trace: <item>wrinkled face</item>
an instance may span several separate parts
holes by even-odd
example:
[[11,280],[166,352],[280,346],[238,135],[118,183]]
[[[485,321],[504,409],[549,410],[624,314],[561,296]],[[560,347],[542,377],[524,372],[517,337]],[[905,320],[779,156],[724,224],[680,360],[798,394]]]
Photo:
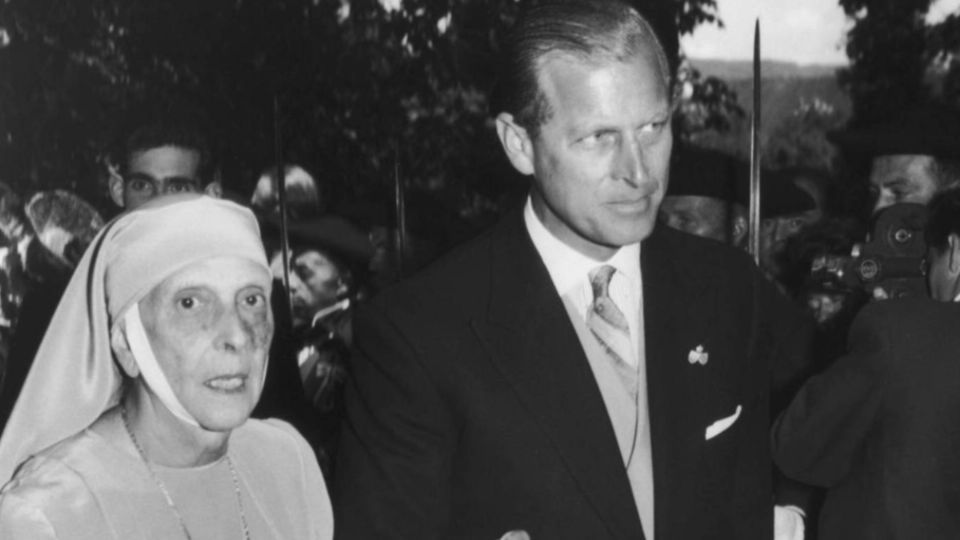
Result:
[[174,146],[164,146],[134,153],[129,159],[123,185],[123,207],[128,210],[135,209],[156,196],[189,192],[199,192],[202,188],[199,175],[200,155],[197,151]]
[[699,236],[725,242],[729,241],[730,235],[727,205],[724,201],[711,197],[687,195],[665,196],[659,208],[660,220],[669,227]]
[[[315,250],[308,250],[295,256],[290,268],[290,290],[294,328],[302,328],[310,325],[316,312],[335,303],[343,287],[340,271],[328,258]],[[276,279],[283,280],[282,253],[277,253],[271,261],[271,269]]]
[[247,259],[238,257],[218,257],[191,264],[168,278],[152,290],[140,303],[141,318],[155,356],[178,399],[204,428],[215,431],[227,431],[239,426],[248,418],[260,396],[268,352],[273,332],[273,321],[269,303],[271,277],[265,268]]
[[906,202],[924,204],[928,203],[936,193],[939,187],[938,181],[931,172],[932,157],[924,155],[884,155],[873,158],[870,180],[872,193],[876,200],[873,211],[875,213],[882,209],[894,204]]
[[657,210],[666,188],[672,139],[670,125],[671,106],[666,86],[653,58],[643,55],[633,56],[622,63],[614,60],[592,63],[564,55],[552,55],[541,62],[539,84],[553,112],[532,141],[534,178],[531,196],[534,210],[549,231],[566,244],[597,260],[607,259],[621,246],[641,241],[649,235],[655,224]]

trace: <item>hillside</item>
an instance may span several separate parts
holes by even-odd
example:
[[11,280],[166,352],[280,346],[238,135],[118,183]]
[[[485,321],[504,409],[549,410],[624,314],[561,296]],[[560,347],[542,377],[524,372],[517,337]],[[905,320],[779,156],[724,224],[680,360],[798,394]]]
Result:
[[[837,70],[844,66],[819,64],[803,65],[782,61],[766,60],[761,62],[762,78],[808,78],[833,77]],[[748,60],[690,59],[691,64],[705,76],[711,76],[729,81],[752,78],[752,62]]]
[[[766,61],[762,63],[761,145],[765,146],[773,132],[804,103],[811,103],[818,100],[832,107],[841,119],[848,118],[851,110],[851,100],[839,86],[836,79],[836,72],[839,66],[815,65],[802,66],[786,62]],[[749,115],[752,108],[753,91],[751,61],[700,60],[691,59],[691,63],[704,77],[711,76],[720,78],[736,93],[738,102],[746,114],[742,119],[736,121],[729,132],[707,136],[703,141],[711,145],[742,155],[747,155],[749,146]]]

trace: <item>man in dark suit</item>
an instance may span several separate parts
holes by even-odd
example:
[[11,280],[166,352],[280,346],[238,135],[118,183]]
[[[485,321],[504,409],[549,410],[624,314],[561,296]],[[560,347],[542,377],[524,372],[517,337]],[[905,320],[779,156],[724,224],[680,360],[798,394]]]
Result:
[[769,355],[792,356],[792,327],[772,326],[774,293],[747,257],[724,245],[653,225],[668,177],[673,103],[667,60],[649,25],[631,8],[618,2],[541,3],[522,18],[506,46],[505,70],[497,101],[496,132],[514,168],[534,178],[525,208],[508,214],[495,228],[404,283],[382,294],[358,314],[347,408],[333,490],[338,539],[485,539],[716,538],[768,540],[772,535],[771,464],[768,445]]
[[785,473],[799,480],[828,488],[819,523],[820,539],[960,539],[960,398],[960,262],[960,190],[952,189],[939,193],[931,203],[927,232],[930,298],[912,297],[876,302],[863,309],[854,322],[849,337],[849,352],[822,374],[810,380],[775,424],[773,434],[775,459]]

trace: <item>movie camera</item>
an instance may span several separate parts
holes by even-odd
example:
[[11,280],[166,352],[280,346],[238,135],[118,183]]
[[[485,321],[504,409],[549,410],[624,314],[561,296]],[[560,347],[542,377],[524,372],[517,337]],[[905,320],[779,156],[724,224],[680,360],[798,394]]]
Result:
[[926,295],[925,264],[926,246],[924,235],[927,213],[926,207],[920,204],[902,203],[888,207],[875,216],[872,232],[865,243],[855,245],[848,256],[828,255],[815,258],[811,265],[811,282],[823,290],[841,292],[863,291],[876,299]]

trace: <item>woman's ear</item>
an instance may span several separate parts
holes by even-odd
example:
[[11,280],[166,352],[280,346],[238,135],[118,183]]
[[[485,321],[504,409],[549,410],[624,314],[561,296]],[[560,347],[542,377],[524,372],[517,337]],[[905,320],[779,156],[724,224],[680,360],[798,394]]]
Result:
[[111,347],[118,362],[124,372],[131,378],[135,378],[139,376],[139,369],[136,362],[127,340],[123,323],[119,322],[111,331]]

